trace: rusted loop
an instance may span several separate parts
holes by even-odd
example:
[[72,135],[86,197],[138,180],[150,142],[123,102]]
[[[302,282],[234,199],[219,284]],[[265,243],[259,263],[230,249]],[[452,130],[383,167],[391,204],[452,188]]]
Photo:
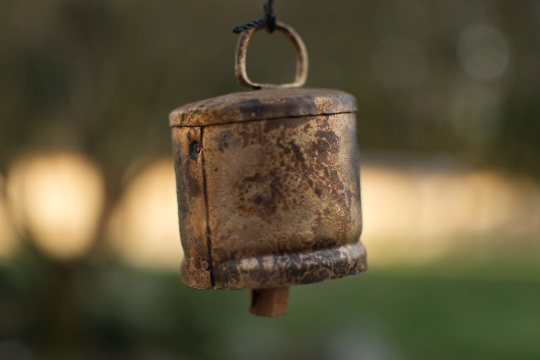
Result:
[[294,88],[301,87],[306,83],[308,72],[308,56],[306,47],[303,41],[296,31],[291,27],[277,20],[275,29],[283,33],[291,42],[296,53],[297,65],[295,81],[291,83],[279,85],[253,83],[248,77],[246,69],[246,54],[249,41],[252,35],[256,32],[266,28],[266,23],[253,28],[246,30],[241,33],[237,47],[235,70],[238,82],[243,86],[252,88],[256,90],[272,88]]

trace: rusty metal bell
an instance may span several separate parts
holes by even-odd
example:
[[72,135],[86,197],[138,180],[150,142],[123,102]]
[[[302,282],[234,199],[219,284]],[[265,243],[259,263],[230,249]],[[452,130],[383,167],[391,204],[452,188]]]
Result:
[[181,239],[185,254],[181,267],[183,283],[198,289],[258,289],[252,292],[251,311],[259,315],[280,315],[286,311],[288,286],[314,283],[356,275],[366,269],[366,252],[360,240],[362,225],[360,186],[360,169],[356,130],[356,102],[353,96],[340,91],[294,88],[302,85],[307,75],[307,53],[300,37],[287,25],[277,22],[276,30],[281,31],[292,41],[297,53],[298,69],[295,83],[282,86],[252,84],[245,72],[245,53],[250,36],[263,27],[251,29],[242,33],[238,46],[236,74],[241,84],[263,90],[227,95],[184,106],[171,113],[170,120],[175,160]]

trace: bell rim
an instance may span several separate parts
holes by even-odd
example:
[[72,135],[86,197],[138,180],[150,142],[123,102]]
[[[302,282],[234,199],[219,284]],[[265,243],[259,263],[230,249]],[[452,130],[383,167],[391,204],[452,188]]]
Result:
[[[367,270],[367,254],[364,245],[359,241],[353,244],[334,248],[328,248],[306,253],[297,253],[273,254],[247,258],[229,260],[214,266],[212,270],[212,286],[201,284],[183,275],[181,280],[188,286],[199,289],[236,290],[272,288],[288,286],[305,285],[341,279],[360,274]],[[182,266],[183,270],[185,262]]]

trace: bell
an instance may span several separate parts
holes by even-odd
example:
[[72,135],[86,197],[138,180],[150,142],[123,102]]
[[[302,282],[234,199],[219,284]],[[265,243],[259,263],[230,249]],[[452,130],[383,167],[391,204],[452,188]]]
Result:
[[236,61],[236,73],[239,83],[259,90],[227,95],[187,105],[172,112],[170,116],[175,163],[181,239],[185,255],[181,268],[183,283],[198,289],[251,289],[250,313],[264,316],[278,316],[286,311],[289,286],[308,284],[352,276],[366,270],[366,253],[360,239],[362,227],[359,154],[357,144],[355,113],[357,109],[354,96],[336,90],[300,89],[307,77],[308,61],[306,48],[298,34],[288,25],[276,21],[275,29],[285,34],[291,41],[296,51],[298,63],[295,83],[278,86],[251,83],[245,71],[245,60],[247,45],[252,34],[264,28],[264,24],[243,31],[239,40]]

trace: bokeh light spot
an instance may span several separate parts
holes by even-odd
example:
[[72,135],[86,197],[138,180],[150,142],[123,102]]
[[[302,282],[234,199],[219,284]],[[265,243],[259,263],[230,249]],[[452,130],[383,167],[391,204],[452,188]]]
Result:
[[461,81],[450,91],[450,105],[449,114],[452,125],[458,136],[470,143],[475,143],[479,145],[484,145],[494,140],[498,134],[502,123],[503,118],[499,90],[493,87],[468,81]]
[[459,60],[461,64],[468,74],[479,79],[486,80],[490,80],[498,78],[504,74],[509,62],[509,46],[507,40],[498,29],[484,25],[473,25],[463,30],[459,38],[457,47]]
[[120,202],[114,211],[110,222],[109,231],[115,250],[125,262],[133,266],[154,269],[179,269],[183,254],[180,239],[178,223],[178,211],[176,195],[176,183],[173,163],[173,159],[164,159],[154,163],[141,172],[125,189]]
[[8,184],[8,195],[19,227],[28,231],[35,242],[46,254],[56,259],[65,260],[76,258],[84,254],[90,247],[97,231],[97,225],[100,218],[104,200],[104,184],[100,173],[92,163],[81,155],[68,153],[51,153],[53,154],[23,156],[15,161],[9,171]]

